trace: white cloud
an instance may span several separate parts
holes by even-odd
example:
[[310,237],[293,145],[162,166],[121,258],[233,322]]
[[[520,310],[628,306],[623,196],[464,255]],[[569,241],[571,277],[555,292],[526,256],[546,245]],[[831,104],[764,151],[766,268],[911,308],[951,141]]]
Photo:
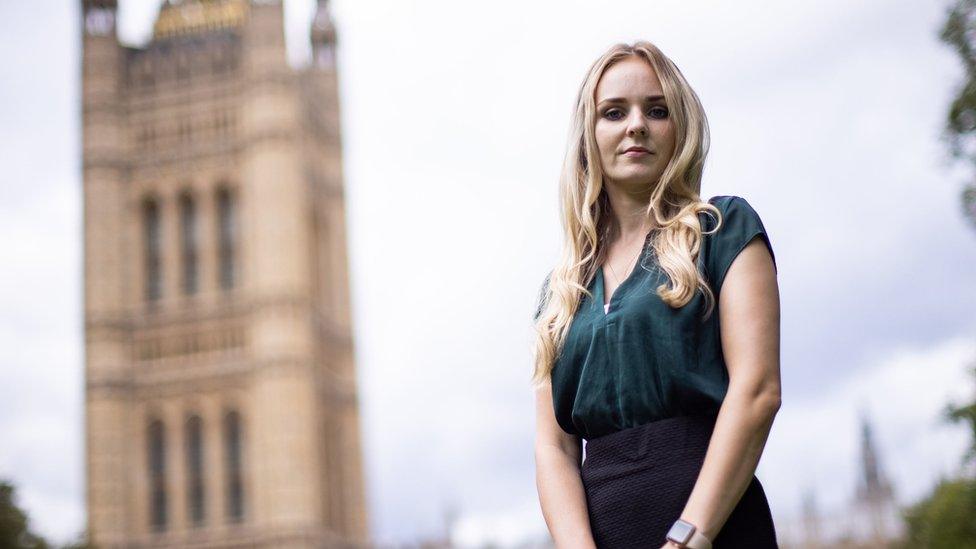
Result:
[[482,547],[486,545],[501,547],[527,547],[529,543],[536,542],[541,546],[550,539],[540,514],[538,499],[533,498],[523,502],[519,505],[494,514],[470,514],[463,517],[454,527],[452,533],[452,542],[459,547]]

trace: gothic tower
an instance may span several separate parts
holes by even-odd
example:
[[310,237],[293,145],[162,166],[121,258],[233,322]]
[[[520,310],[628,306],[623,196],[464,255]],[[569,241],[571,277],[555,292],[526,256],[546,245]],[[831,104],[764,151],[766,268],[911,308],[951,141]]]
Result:
[[869,541],[873,546],[882,547],[899,536],[901,527],[893,485],[882,468],[879,451],[874,438],[873,429],[866,412],[861,411],[861,432],[860,476],[854,499],[854,507],[850,516],[854,519],[854,523],[860,526],[856,531],[860,539]]
[[367,545],[368,533],[350,309],[335,51],[336,35],[325,2],[320,0],[311,31],[313,62],[298,70],[286,63],[282,7],[279,0],[167,0],[160,8],[150,42],[139,48],[120,44],[116,37],[117,0],[83,0],[83,57],[82,68],[87,502],[89,534],[97,547],[346,547]]

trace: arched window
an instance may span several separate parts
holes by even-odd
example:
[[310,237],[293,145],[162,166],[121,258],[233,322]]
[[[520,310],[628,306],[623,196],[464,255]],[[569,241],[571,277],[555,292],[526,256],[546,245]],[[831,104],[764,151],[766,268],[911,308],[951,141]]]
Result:
[[148,453],[149,461],[148,465],[150,482],[150,525],[154,531],[162,531],[166,529],[167,521],[166,467],[166,451],[164,425],[160,420],[154,420],[149,423],[147,435],[148,443]]
[[155,199],[149,198],[144,201],[143,208],[144,250],[145,272],[145,286],[146,298],[151,301],[161,298],[162,282],[162,268],[161,233],[159,207]]
[[230,191],[224,187],[217,191],[218,243],[220,288],[225,289],[232,289],[235,284],[235,270],[237,239],[237,216],[235,200]]
[[185,438],[186,458],[188,515],[193,525],[202,525],[205,518],[205,505],[203,460],[202,421],[198,415],[191,416],[185,426]]
[[198,286],[198,236],[195,204],[192,197],[188,194],[182,194],[179,201],[179,207],[181,226],[180,231],[182,267],[182,287],[185,294],[189,295],[196,293]]
[[244,500],[242,462],[243,447],[241,419],[239,413],[233,410],[225,415],[224,428],[226,488],[227,516],[233,522],[241,521],[244,516]]

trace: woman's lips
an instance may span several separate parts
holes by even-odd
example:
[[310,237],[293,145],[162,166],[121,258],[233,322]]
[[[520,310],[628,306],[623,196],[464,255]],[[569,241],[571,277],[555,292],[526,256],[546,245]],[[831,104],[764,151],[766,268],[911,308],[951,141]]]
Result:
[[627,150],[623,153],[625,156],[632,157],[640,157],[646,155],[650,155],[651,153],[645,149],[640,149],[632,148]]

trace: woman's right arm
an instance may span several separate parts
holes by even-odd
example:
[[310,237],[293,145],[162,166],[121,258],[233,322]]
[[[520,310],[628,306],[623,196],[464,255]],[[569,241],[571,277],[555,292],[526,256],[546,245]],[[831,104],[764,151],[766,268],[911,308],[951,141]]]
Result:
[[537,413],[535,451],[537,489],[544,518],[557,548],[596,548],[590,528],[584,489],[580,475],[580,466],[582,450],[581,439],[562,430],[556,420],[553,407],[551,384],[547,382],[535,392]]

